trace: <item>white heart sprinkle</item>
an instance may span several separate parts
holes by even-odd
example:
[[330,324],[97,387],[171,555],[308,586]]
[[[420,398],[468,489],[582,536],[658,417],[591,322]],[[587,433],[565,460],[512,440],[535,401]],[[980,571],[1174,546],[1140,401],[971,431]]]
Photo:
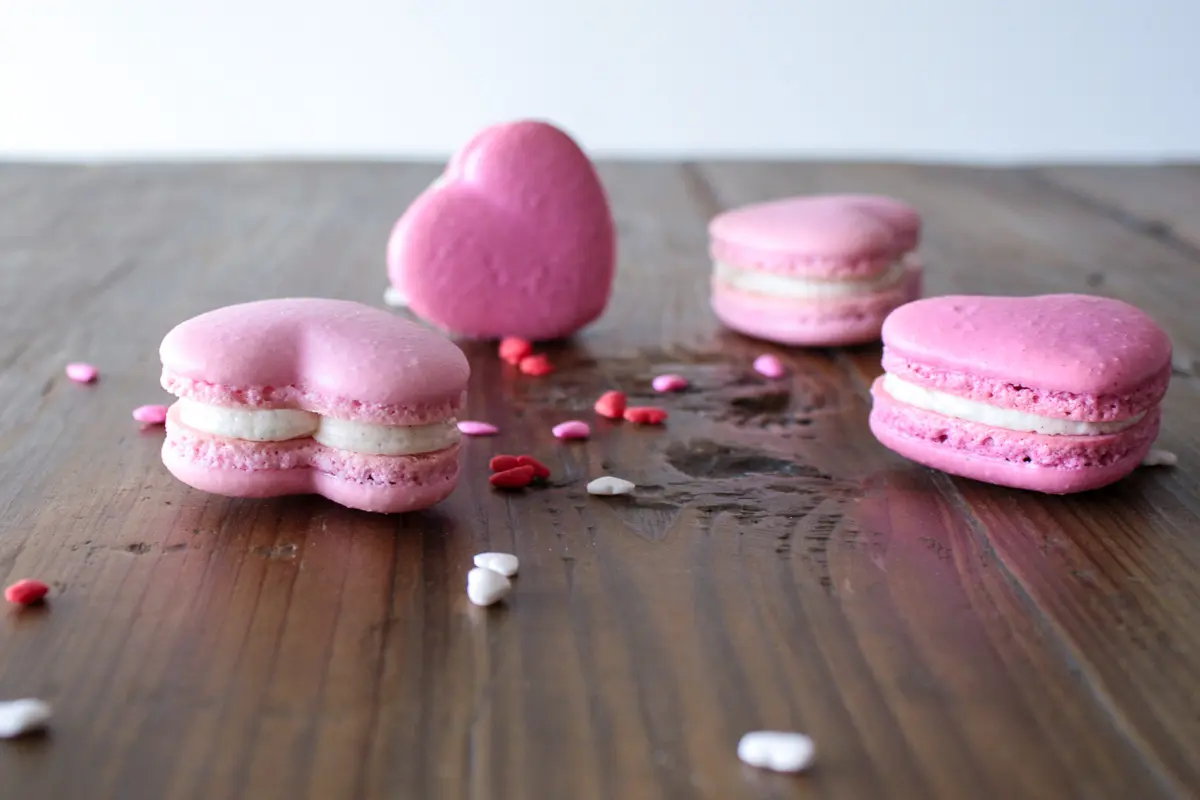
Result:
[[811,738],[800,733],[776,731],[756,731],[745,734],[739,742],[737,752],[741,761],[752,766],[782,772],[798,772],[808,767],[813,759],[815,751],[814,744]]
[[510,593],[512,586],[508,578],[498,572],[490,569],[477,567],[469,571],[467,582],[467,595],[471,602],[480,606],[489,606],[504,598]]
[[51,716],[51,708],[47,703],[36,699],[22,699],[12,701],[0,702],[0,738],[15,738],[25,734],[44,729]]
[[603,476],[590,481],[586,488],[588,493],[594,495],[622,495],[631,493],[636,487],[634,483],[624,479],[610,476]]
[[518,558],[513,554],[494,552],[486,552],[475,555],[473,560],[476,567],[492,570],[506,577],[510,577],[518,573],[519,563]]
[[398,289],[393,286],[389,286],[385,289],[384,296],[384,302],[387,306],[399,308],[405,308],[409,305],[408,298]]
[[1156,449],[1151,449],[1141,462],[1141,466],[1176,466],[1178,462],[1177,456],[1172,452],[1166,450]]

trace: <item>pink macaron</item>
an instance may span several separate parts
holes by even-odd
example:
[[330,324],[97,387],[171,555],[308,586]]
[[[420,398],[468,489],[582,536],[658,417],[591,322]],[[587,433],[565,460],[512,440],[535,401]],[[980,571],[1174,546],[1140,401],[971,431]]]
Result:
[[463,353],[445,337],[383,311],[348,301],[317,299],[278,299],[220,308],[183,322],[167,334],[160,347],[163,387],[180,398],[168,411],[162,459],[179,480],[202,491],[237,497],[264,497],[313,493],[354,509],[390,513],[422,509],[447,497],[456,486],[459,469],[459,434],[455,417],[463,403],[470,368]]
[[830,195],[793,198],[743,207],[716,216],[709,225],[711,255],[714,262],[711,303],[716,314],[726,326],[748,335],[788,345],[829,346],[877,341],[884,318],[895,308],[920,296],[923,269],[915,254],[921,231],[921,218],[913,208],[891,198],[862,195]]
[[1143,311],[1114,299],[1081,295],[1050,295],[1024,298],[961,296],[932,298],[905,305],[889,316],[883,327],[885,374],[874,382],[870,426],[877,439],[887,447],[919,463],[957,475],[1006,486],[1062,495],[1112,484],[1135,469],[1153,444],[1159,429],[1161,402],[1171,377],[1171,344],[1165,332]]
[[413,313],[454,335],[483,339],[513,336],[536,341],[566,337],[599,317],[608,303],[614,276],[616,255],[615,226],[604,189],[590,160],[567,134],[546,122],[521,121],[485,128],[451,159],[443,175],[411,204],[392,230],[387,252],[388,270],[394,295],[403,296]]

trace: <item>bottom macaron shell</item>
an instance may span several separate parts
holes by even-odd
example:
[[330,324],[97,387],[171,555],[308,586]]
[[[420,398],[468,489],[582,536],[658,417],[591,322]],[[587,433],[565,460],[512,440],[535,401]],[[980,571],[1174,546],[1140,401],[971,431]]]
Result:
[[869,421],[872,433],[884,446],[918,463],[949,473],[993,484],[1054,494],[1066,494],[1099,488],[1114,483],[1135,470],[1157,437],[1161,411],[1155,406],[1138,424],[1117,434],[1089,436],[1054,436],[1010,430],[951,418],[900,403],[885,391],[880,377],[872,387],[874,402]]
[[711,305],[718,318],[729,328],[750,336],[787,345],[812,346],[837,346],[878,341],[884,319],[896,308],[920,297],[922,289],[922,269],[915,265],[909,267],[900,281],[886,290],[866,295],[819,301],[786,299],[740,291],[717,279],[712,280]]
[[257,442],[213,436],[196,431],[180,423],[174,406],[167,418],[167,433],[162,450],[162,462],[174,476],[195,489],[232,497],[270,497],[301,494],[316,494],[350,508],[382,513],[401,513],[430,507],[450,495],[458,483],[459,445],[432,453],[406,456],[384,456],[366,455],[326,447],[309,438],[280,442]]

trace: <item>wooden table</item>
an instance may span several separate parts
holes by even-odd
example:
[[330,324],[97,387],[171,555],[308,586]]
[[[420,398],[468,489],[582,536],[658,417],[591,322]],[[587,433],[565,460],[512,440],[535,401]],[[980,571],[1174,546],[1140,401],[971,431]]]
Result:
[[[469,416],[499,424],[502,436],[469,441],[460,489],[436,510],[397,518],[356,513],[313,498],[249,501],[206,496],[177,483],[159,463],[160,430],[141,431],[128,417],[133,406],[168,400],[158,386],[157,342],[175,322],[220,305],[274,296],[321,295],[381,304],[384,244],[392,221],[438,171],[428,164],[250,164],[193,166],[0,166],[0,579],[41,578],[55,587],[47,608],[4,612],[0,624],[0,698],[46,697],[58,711],[49,737],[0,743],[0,798],[337,800],[341,798],[1151,798],[1200,796],[1200,167],[1004,170],[902,165],[748,164],[607,164],[602,167],[620,229],[620,277],[608,314],[574,342],[551,348],[559,372],[538,380],[514,374],[487,345],[466,345],[473,367]],[[878,372],[879,346],[811,351],[776,348],[720,330],[707,307],[706,219],[721,208],[774,196],[833,190],[880,191],[910,200],[926,214],[929,293],[1092,292],[1120,297],[1150,310],[1174,337],[1178,359],[1159,445],[1179,454],[1179,468],[1147,468],[1108,490],[1067,498],[1037,496],[938,475],[888,453],[867,432],[868,383]],[[613,387],[649,400],[649,378],[665,371],[689,376],[693,391],[663,400],[672,413],[665,431],[598,422],[590,443],[563,445],[548,434],[552,423],[589,414],[595,397]],[[804,777],[775,776],[740,765],[734,751],[741,733],[755,728],[801,729],[816,738],[819,763]],[[492,549],[518,553],[523,568],[507,607],[471,608],[463,591],[472,553]],[[529,451],[554,468],[553,487],[516,496],[490,491],[484,477],[490,454]],[[634,498],[589,498],[585,481],[607,471],[640,484]],[[755,376],[748,364],[762,351],[780,353],[793,373],[779,384]],[[62,366],[73,359],[97,363],[103,377],[90,387],[68,382]]]

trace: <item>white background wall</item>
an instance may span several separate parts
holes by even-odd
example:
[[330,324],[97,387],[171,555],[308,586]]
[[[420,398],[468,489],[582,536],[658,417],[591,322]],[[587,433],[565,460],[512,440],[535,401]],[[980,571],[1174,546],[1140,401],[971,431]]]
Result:
[[850,156],[1002,161],[1028,159],[1152,159],[1200,155],[1200,0],[414,0],[0,0],[0,157],[97,158],[226,156],[442,157],[486,123],[528,115],[557,120],[596,154],[648,156],[757,155]]

